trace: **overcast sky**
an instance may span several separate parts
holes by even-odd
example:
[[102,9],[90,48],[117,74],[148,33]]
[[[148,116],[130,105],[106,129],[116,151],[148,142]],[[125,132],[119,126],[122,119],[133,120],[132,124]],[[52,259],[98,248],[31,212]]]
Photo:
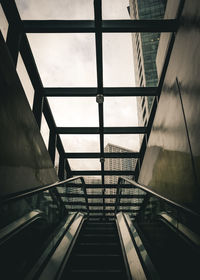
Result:
[[[27,34],[44,87],[97,87],[95,49],[95,34]],[[134,78],[134,72],[131,37],[131,34],[116,34],[108,33],[103,35],[103,82],[104,86],[122,87],[135,85]],[[93,4],[93,0],[16,0],[17,5],[22,19],[94,19]],[[95,98],[59,98],[48,98],[57,126],[98,126],[98,107]],[[105,98],[104,107],[104,126],[138,126],[137,113],[136,98],[121,98]],[[93,151],[99,151],[99,135],[64,135],[62,138],[66,152]],[[127,8],[129,0],[103,0],[102,14],[104,19],[129,19]],[[105,135],[105,144],[110,143],[116,144],[135,151],[139,150],[139,140],[137,135]],[[73,169],[94,169],[100,167],[98,160],[87,160],[87,163],[78,160],[70,162]],[[48,138],[48,128],[43,120],[42,129],[42,133],[47,144]],[[24,73],[23,64],[19,57],[18,72]],[[29,86],[29,102],[31,102],[33,93]]]

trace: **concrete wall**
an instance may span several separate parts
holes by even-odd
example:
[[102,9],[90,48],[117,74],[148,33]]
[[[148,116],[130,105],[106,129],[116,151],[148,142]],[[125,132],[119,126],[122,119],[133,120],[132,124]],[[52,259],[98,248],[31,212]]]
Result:
[[58,179],[49,156],[32,112],[29,105],[22,86],[16,72],[16,71],[2,36],[0,33],[0,196],[3,197],[18,192],[52,183],[58,180]]
[[[200,1],[196,0],[186,0],[184,6],[181,18],[181,25],[176,35],[175,41],[163,87],[147,149],[139,177],[139,182],[144,184],[158,193],[174,201],[187,206],[196,211],[200,212],[200,135]],[[163,44],[162,40],[166,40],[170,36],[162,34],[159,49]],[[160,69],[159,60],[162,64],[162,49],[157,53],[161,56],[157,60]],[[171,5],[171,11],[172,19],[174,12],[173,5]],[[168,8],[168,18],[170,18],[170,12]]]

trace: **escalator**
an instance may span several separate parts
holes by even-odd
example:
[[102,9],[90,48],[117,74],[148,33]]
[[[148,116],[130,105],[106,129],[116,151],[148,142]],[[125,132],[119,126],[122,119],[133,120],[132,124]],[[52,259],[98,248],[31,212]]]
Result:
[[[198,263],[200,258],[200,252],[199,250],[200,240],[199,236],[192,235],[191,231],[187,232],[187,228],[181,225],[182,231],[173,230],[172,225],[160,219],[153,223],[139,223],[131,220],[129,216],[121,212],[117,214],[114,222],[106,221],[91,221],[82,214],[78,213],[71,214],[66,217],[60,228],[56,230],[49,242],[44,246],[44,234],[41,235],[41,222],[45,221],[42,212],[34,211],[1,230],[1,264],[3,264],[1,271],[1,278],[7,280],[13,279],[40,280],[57,280],[96,279],[136,280],[179,279],[198,279],[199,273]],[[162,218],[169,218],[168,214],[162,214]],[[189,241],[189,235],[192,237]],[[33,229],[37,230],[35,233]]]
[[[150,193],[145,202],[145,207],[141,208],[137,216],[131,215],[130,211],[118,212],[109,221],[108,217],[95,219],[84,212],[67,212],[63,203],[57,203],[55,196],[45,188],[43,192],[39,191],[33,194],[5,204],[0,207],[1,222],[0,231],[0,246],[1,278],[5,280],[13,279],[18,280],[60,280],[71,279],[75,280],[80,278],[97,280],[101,279],[140,280],[195,279],[199,278],[198,264],[200,257],[200,244],[199,215],[195,216],[184,210],[176,207],[171,203],[165,203],[164,199]],[[60,186],[61,182],[55,185]]]
[[114,222],[95,222],[85,221],[73,250],[72,255],[65,269],[61,278],[62,280],[67,279],[81,279],[81,278],[90,280],[91,279],[111,279],[122,280],[128,279],[127,275],[118,233],[116,225]]

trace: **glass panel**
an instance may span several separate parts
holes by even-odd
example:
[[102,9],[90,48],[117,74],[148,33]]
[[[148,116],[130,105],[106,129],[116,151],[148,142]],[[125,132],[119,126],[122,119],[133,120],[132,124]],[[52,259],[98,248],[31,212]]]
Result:
[[1,4],[0,5],[0,29],[4,38],[5,42],[6,40],[8,28],[8,22],[6,18],[3,10]]
[[101,176],[87,176],[89,177],[85,176],[84,177],[85,183],[88,184],[101,184]]
[[[104,176],[105,184],[117,184],[118,182],[118,177],[120,176]],[[107,170],[109,170],[108,168]]]
[[45,118],[43,114],[42,114],[41,129],[40,131],[42,136],[47,149],[48,149],[49,135],[49,131],[50,133],[48,125]]
[[68,34],[28,34],[28,37],[39,72],[43,83],[45,87],[85,87],[96,86],[96,71],[95,48],[95,38],[94,34],[88,33],[70,33]]
[[103,203],[103,199],[99,198],[88,198],[88,203]]
[[71,135],[60,135],[65,151],[66,152],[100,152],[99,135],[88,135],[84,134],[78,135],[73,135],[69,134]]
[[101,166],[99,159],[68,159],[70,166],[72,170],[100,170]]
[[116,201],[116,199],[114,198],[106,198],[105,201],[106,204],[113,203],[117,202]]
[[134,97],[116,97],[110,98],[112,97],[107,97],[106,99],[105,97],[104,108],[104,125],[109,127],[110,126],[118,127],[123,126],[137,126],[138,123],[137,114],[136,115],[137,109],[136,98]]
[[103,33],[103,53],[104,75],[104,86],[116,86],[126,87],[135,85],[134,77],[133,54],[132,39],[130,33]]
[[149,97],[138,97],[136,98],[137,102],[137,106],[138,120],[138,126],[147,126],[151,111],[151,110],[154,100],[155,97],[151,96],[147,96]]
[[102,15],[103,19],[117,19],[115,20],[122,19],[128,19],[130,18],[128,10],[129,2],[129,0],[114,0],[116,1],[110,0],[103,0],[102,3]]
[[[5,231],[4,227],[7,226],[6,230],[7,232],[12,230],[12,234],[7,234],[3,241],[5,241],[1,247],[1,271],[2,275],[6,275],[6,279],[25,279],[25,273],[30,270],[36,262],[38,258],[44,251],[49,244],[49,242],[54,235],[55,237],[55,230],[56,228],[58,233],[58,226],[62,226],[62,221],[66,213],[63,206],[59,202],[54,194],[54,191],[47,191],[35,194],[31,196],[13,201],[0,206],[0,227],[3,233]],[[13,267],[9,270],[10,265]],[[26,225],[24,226],[25,221]],[[55,240],[54,245],[55,247]]]
[[93,0],[61,0],[57,1],[53,0],[42,0],[44,1],[38,0],[15,0],[20,13],[21,19],[48,20],[56,20],[56,19],[60,20],[65,19],[65,20],[86,19],[94,19],[93,4]]
[[106,205],[105,210],[115,210],[115,206],[107,206]]
[[100,188],[87,188],[87,194],[102,194],[102,190],[104,189]]
[[104,137],[104,151],[107,152],[134,152],[138,152],[140,147],[139,146],[139,136],[134,134],[121,134],[123,135],[115,134],[105,134]]
[[165,7],[167,2],[166,0],[162,1],[154,1],[144,0],[142,1],[137,1],[137,5],[136,6],[135,1],[130,1],[129,11],[131,20],[132,19],[161,19],[164,17]]
[[103,210],[103,207],[101,206],[89,206],[89,210]]
[[108,195],[109,194],[116,195],[117,191],[117,189],[115,188],[108,188],[110,189],[106,188],[105,190],[105,194]]
[[135,170],[136,165],[137,161],[137,159],[133,158],[106,158],[105,161],[105,170]]
[[52,97],[48,99],[55,121],[57,126],[78,127],[84,126],[86,127],[90,126],[89,127],[93,126],[96,127],[99,125],[98,114],[98,104],[96,103],[96,99],[95,97],[87,98],[82,98],[60,97],[58,98]]
[[34,90],[28,74],[27,72],[21,56],[20,53],[18,56],[17,67],[16,69],[18,74],[23,87],[30,106],[32,109],[34,97]]

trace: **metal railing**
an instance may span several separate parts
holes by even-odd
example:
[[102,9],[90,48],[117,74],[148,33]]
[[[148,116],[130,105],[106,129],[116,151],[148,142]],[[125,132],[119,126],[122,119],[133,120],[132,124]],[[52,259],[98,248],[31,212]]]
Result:
[[178,210],[181,210],[187,213],[197,217],[200,218],[200,214],[195,212],[187,207],[182,205],[167,198],[161,195],[150,189],[146,186],[135,181],[127,178],[125,177],[119,177],[118,182],[119,186],[121,183],[123,179],[125,181],[137,188],[141,190],[146,192],[148,195],[153,196],[161,200]]
[[69,178],[65,180],[56,182],[52,184],[46,186],[38,187],[37,187],[33,189],[25,190],[21,192],[12,194],[3,198],[0,199],[0,204],[4,204],[18,199],[23,198],[34,195],[34,194],[49,190],[53,189],[53,188],[61,186],[64,184],[80,179],[82,184],[85,184],[84,179],[82,176],[78,176],[70,178]]

